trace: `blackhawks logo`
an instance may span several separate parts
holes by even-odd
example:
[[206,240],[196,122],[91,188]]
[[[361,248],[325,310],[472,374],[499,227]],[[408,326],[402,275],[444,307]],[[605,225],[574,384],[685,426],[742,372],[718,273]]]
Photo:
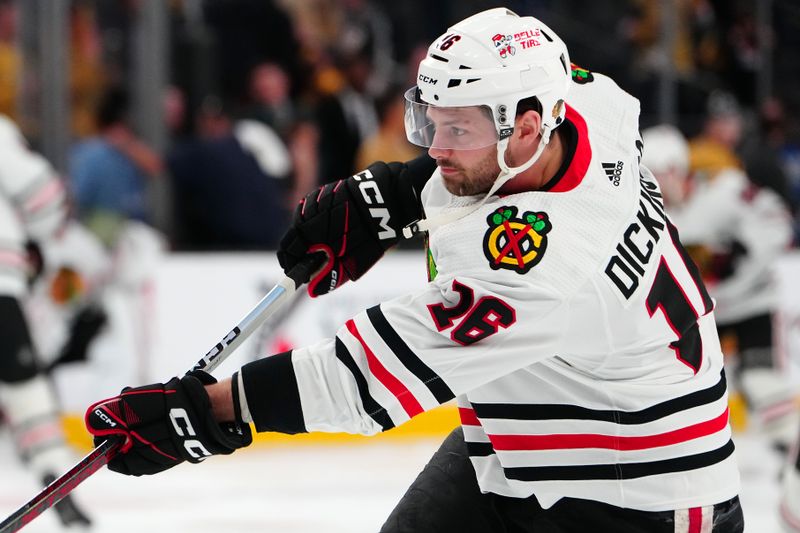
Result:
[[516,206],[504,206],[491,213],[487,218],[489,228],[484,236],[483,247],[485,255],[493,269],[510,269],[522,274],[526,273],[534,266],[539,263],[547,247],[547,239],[546,235],[552,227],[547,214],[543,212],[525,212],[521,218],[516,217],[518,210]]
[[594,76],[591,72],[572,63],[571,66],[571,76],[573,81],[578,84],[585,84],[594,81]]

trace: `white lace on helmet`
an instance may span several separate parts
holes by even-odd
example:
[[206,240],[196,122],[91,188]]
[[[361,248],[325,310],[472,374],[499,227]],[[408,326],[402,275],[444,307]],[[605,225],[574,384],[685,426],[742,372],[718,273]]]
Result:
[[[549,140],[551,132],[564,121],[566,95],[571,82],[570,60],[565,44],[549,27],[533,17],[521,17],[506,8],[495,8],[474,15],[452,26],[431,45],[418,70],[417,85],[406,92],[405,126],[408,141],[419,146],[460,150],[481,148],[496,144],[498,162],[501,172],[484,201],[507,181],[532,166],[540,156]],[[517,106],[520,101],[533,96],[538,97],[542,110],[541,141],[536,151],[527,162],[517,167],[509,167],[504,159],[508,141],[513,132]],[[411,231],[430,228],[430,223]]]

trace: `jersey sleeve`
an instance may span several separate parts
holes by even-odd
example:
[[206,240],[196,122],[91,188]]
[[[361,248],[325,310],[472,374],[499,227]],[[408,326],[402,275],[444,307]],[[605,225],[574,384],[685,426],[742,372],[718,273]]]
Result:
[[[291,352],[291,373],[296,385],[302,421],[288,425],[308,431],[343,432],[369,435],[390,429],[459,395],[542,359],[555,355],[567,324],[567,303],[545,289],[523,284],[515,287],[501,286],[467,278],[459,278],[446,285],[431,283],[419,293],[394,299],[364,311],[345,323],[335,337]],[[268,399],[248,387],[257,387],[258,379],[254,373],[271,371],[263,364],[243,367],[242,372],[248,407],[259,430],[258,420],[286,416],[266,413],[274,410],[291,411],[285,401],[293,392]],[[265,429],[276,424],[261,424]]]
[[46,240],[62,228],[67,216],[66,192],[62,181],[48,161],[38,154],[28,149],[17,129],[8,119],[0,118],[0,153],[4,162],[0,171],[0,189],[11,202],[25,228],[27,236],[34,240]]

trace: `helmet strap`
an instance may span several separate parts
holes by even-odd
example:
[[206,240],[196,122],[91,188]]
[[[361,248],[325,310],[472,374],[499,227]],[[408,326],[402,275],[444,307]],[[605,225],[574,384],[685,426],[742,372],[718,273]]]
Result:
[[528,161],[518,167],[509,167],[505,160],[505,154],[508,146],[509,136],[497,142],[497,158],[501,171],[492,186],[482,199],[474,204],[453,209],[430,218],[423,218],[410,224],[403,228],[403,236],[407,239],[422,231],[430,231],[436,228],[456,221],[474,212],[484,205],[503,185],[519,174],[529,169],[541,156],[550,139],[551,129],[543,124],[541,132],[541,138],[537,149]]
[[506,183],[510,180],[528,169],[539,160],[550,139],[551,129],[546,125],[542,125],[539,144],[533,155],[522,165],[515,167],[509,167],[505,160],[505,154],[507,150],[508,142],[508,138],[498,142],[498,147],[497,154],[498,164],[501,169],[500,173],[481,203],[483,203]]

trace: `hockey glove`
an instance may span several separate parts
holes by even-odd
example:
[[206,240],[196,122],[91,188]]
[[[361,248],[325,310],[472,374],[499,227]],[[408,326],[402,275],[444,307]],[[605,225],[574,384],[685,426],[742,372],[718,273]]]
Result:
[[124,388],[120,395],[94,404],[87,411],[85,420],[96,446],[106,439],[117,436],[126,439],[118,455],[108,463],[109,470],[135,476],[154,474],[168,469],[184,461],[197,463],[212,455],[227,454],[252,443],[250,425],[231,423],[218,424],[212,416],[210,401],[203,385],[215,382],[214,378],[203,372],[194,372],[182,378],[174,378],[164,384],[155,384],[134,388]]
[[420,203],[411,181],[405,176],[406,164],[378,162],[352,177],[322,186],[305,197],[295,210],[292,225],[281,241],[278,252],[278,259],[284,271],[288,271],[308,254],[323,253],[326,258],[323,268],[309,281],[308,292],[313,297],[322,295],[339,287],[349,280],[357,280],[380,259],[384,252],[399,241],[404,226],[420,218]]
[[63,364],[86,361],[89,347],[108,322],[108,315],[103,308],[95,304],[90,304],[81,309],[71,321],[68,341],[62,347],[57,358],[46,366],[46,371],[50,372],[56,367]]

